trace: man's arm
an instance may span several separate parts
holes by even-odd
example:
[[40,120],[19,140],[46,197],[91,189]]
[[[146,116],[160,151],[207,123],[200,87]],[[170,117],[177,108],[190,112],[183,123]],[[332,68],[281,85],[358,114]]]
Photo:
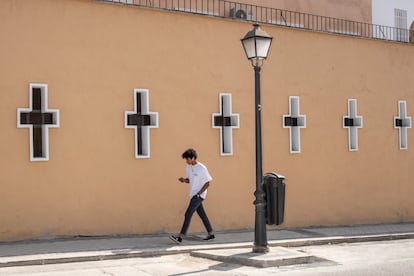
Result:
[[207,191],[207,189],[210,185],[210,183],[208,182],[206,182],[197,194],[197,195],[201,195],[206,189]]

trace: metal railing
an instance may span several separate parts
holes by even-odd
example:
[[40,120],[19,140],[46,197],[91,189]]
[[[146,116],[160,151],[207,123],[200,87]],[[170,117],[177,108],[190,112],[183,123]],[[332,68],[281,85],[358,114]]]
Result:
[[100,1],[150,8],[210,16],[224,18],[229,18],[273,25],[283,26],[314,31],[356,36],[360,37],[385,40],[396,41],[406,43],[414,43],[414,30],[405,29],[348,20],[310,14],[260,6],[252,5],[223,0],[96,0]]

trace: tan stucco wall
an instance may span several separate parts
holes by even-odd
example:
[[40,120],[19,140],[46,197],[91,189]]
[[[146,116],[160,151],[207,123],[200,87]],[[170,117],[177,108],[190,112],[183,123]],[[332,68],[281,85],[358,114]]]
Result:
[[[40,1],[0,0],[0,76],[0,154],[0,223],[0,240],[10,240],[69,235],[94,235],[174,232],[179,230],[188,198],[188,187],[176,180],[185,173],[185,164],[181,157],[182,150],[194,146],[199,152],[199,160],[208,166],[214,179],[206,202],[206,208],[216,230],[253,227],[254,215],[253,199],[255,167],[254,152],[254,74],[240,44],[240,39],[251,28],[250,24],[236,21],[116,5],[86,0]],[[409,115],[413,114],[414,98],[413,93],[414,47],[402,44],[296,30],[273,26],[262,26],[275,39],[262,71],[264,172],[275,171],[286,176],[287,191],[285,221],[282,227],[389,222],[414,220],[413,184],[414,135],[408,130],[408,150],[400,151],[398,145],[398,131],[393,128],[393,118],[397,113],[397,100],[407,100]],[[30,82],[47,83],[49,88],[49,108],[60,109],[60,128],[49,130],[50,160],[46,162],[29,162],[29,130],[16,128],[16,110],[29,104],[28,88]],[[159,112],[159,129],[151,129],[151,157],[147,159],[134,159],[134,130],[124,128],[124,111],[133,110],[133,88],[149,88],[150,111]],[[240,114],[240,128],[233,131],[233,156],[224,157],[219,154],[219,130],[211,128],[211,114],[219,111],[218,98],[220,91],[233,94],[233,112]],[[290,155],[288,130],[282,128],[282,115],[288,113],[288,96],[300,96],[300,112],[307,115],[307,128],[302,130],[302,153]],[[347,130],[342,128],[342,116],[347,114],[347,98],[358,98],[358,114],[364,116],[364,127],[359,130],[359,152],[348,152]],[[190,231],[203,231],[199,218],[194,217]]]

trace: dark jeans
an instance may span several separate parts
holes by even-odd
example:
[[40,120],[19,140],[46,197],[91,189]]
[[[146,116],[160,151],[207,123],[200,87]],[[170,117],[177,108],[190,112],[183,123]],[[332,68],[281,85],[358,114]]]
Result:
[[204,199],[200,197],[194,196],[195,197],[191,198],[190,203],[186,211],[185,215],[185,219],[181,230],[180,233],[184,235],[186,234],[190,224],[191,220],[192,217],[195,211],[197,211],[197,213],[200,217],[207,231],[208,232],[212,232],[213,230],[206,213],[203,207],[202,203]]

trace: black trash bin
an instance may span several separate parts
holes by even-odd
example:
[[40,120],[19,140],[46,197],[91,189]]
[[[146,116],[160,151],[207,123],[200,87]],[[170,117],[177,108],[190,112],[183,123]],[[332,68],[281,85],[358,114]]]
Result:
[[266,201],[266,223],[269,225],[279,225],[283,223],[284,217],[285,195],[285,182],[284,184],[285,177],[274,172],[272,173],[266,173],[264,176],[264,180],[263,189],[265,193]]

